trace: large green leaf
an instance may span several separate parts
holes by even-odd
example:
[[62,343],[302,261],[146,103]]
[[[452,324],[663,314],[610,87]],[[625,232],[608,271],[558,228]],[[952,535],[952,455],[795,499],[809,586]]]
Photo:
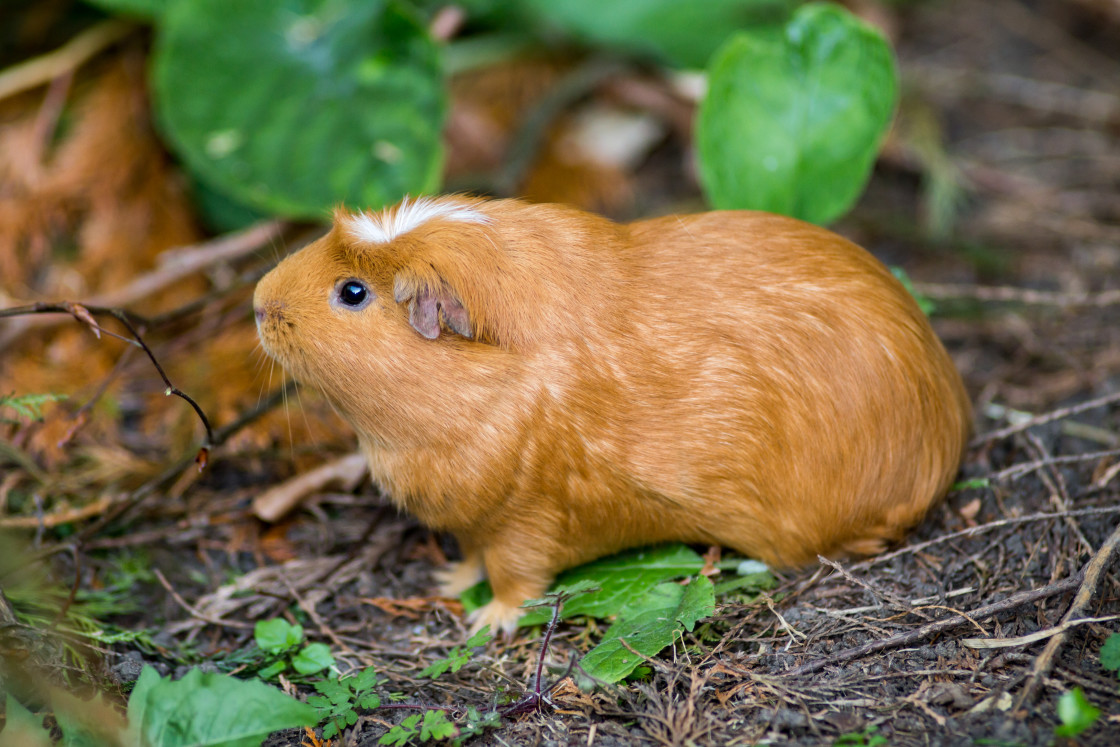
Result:
[[142,672],[128,703],[130,743],[142,747],[255,747],[269,734],[280,729],[316,725],[317,710],[259,681],[242,681],[225,675],[206,673],[194,668],[178,681],[160,678],[153,668],[146,667]]
[[680,66],[701,68],[728,35],[736,30],[779,18],[794,3],[790,0],[621,0],[610,2],[599,0],[523,0],[539,15],[574,35],[596,43],[625,47],[641,53],[655,55]]
[[740,32],[714,56],[709,69],[709,90],[699,112],[697,135],[701,180],[712,204],[721,209],[758,209],[781,213],[824,224],[844,213],[860,195],[891,119],[897,98],[897,76],[892,51],[880,34],[837,5],[813,4],[802,7],[779,34]]
[[584,656],[580,664],[585,673],[597,680],[609,683],[617,682],[627,676],[643,663],[643,657],[653,657],[673,642],[683,629],[691,631],[698,620],[714,614],[714,592],[712,582],[705,576],[696,576],[685,586],[673,583],[660,584],[629,604],[608,631],[601,642]]
[[203,180],[251,207],[291,216],[321,218],[339,201],[371,208],[395,201],[404,194],[430,191],[437,187],[442,163],[441,129],[447,104],[435,45],[416,18],[392,0],[238,0],[176,0],[161,17],[154,56],[154,90],[160,122],[180,156]]

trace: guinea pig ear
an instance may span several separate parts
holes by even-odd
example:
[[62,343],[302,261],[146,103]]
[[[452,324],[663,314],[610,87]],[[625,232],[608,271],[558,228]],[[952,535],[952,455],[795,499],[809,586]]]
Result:
[[451,289],[440,280],[436,288],[415,278],[408,278],[402,273],[397,276],[394,283],[394,298],[399,304],[408,299],[409,323],[420,334],[427,339],[433,340],[439,337],[441,314],[445,324],[455,333],[469,339],[473,337],[473,330],[471,326],[468,312]]

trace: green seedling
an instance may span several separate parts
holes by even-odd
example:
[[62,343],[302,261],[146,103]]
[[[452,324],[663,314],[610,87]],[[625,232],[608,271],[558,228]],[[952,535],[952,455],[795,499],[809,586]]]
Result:
[[280,617],[272,620],[260,621],[254,627],[254,638],[257,646],[273,661],[258,672],[258,676],[265,680],[273,678],[290,667],[300,674],[305,675],[314,674],[333,666],[335,662],[328,646],[322,643],[311,643],[301,647],[303,640],[303,627],[297,624],[293,625]]
[[1075,737],[1090,728],[1098,719],[1100,715],[1100,710],[1093,706],[1085,697],[1081,687],[1076,687],[1073,691],[1064,693],[1059,699],[1057,707],[1057,714],[1061,724],[1055,728],[1055,735],[1061,737]]
[[322,738],[329,739],[339,734],[343,728],[354,725],[357,721],[359,710],[371,710],[380,707],[382,698],[372,691],[379,682],[375,670],[367,668],[355,676],[317,681],[312,685],[320,695],[307,697],[308,704],[316,708],[320,722],[327,722],[322,731]]

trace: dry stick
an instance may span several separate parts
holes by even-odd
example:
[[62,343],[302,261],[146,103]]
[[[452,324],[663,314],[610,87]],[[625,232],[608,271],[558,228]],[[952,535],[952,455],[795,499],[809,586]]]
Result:
[[972,536],[1003,527],[1017,524],[1061,518],[1065,516],[1081,516],[1120,513],[1120,506],[1106,506],[1051,513],[1038,513],[1025,516],[998,520],[944,535],[868,559],[852,565],[852,569],[861,569],[873,566],[902,555],[918,552],[929,547],[959,538]]
[[[15,316],[26,314],[42,314],[65,313],[86,324],[99,336],[103,332],[141,348],[148,357],[166,386],[166,394],[178,396],[185,401],[193,408],[200,419],[206,431],[206,439],[202,447],[203,452],[209,449],[213,442],[213,433],[208,419],[201,408],[193,398],[172,385],[162,366],[146,343],[133,321],[143,319],[123,309],[87,305],[64,301],[59,303],[37,303],[27,306],[5,309],[0,309],[0,317]],[[132,339],[122,337],[102,328],[93,318],[93,314],[113,316],[131,333]],[[140,320],[140,326],[145,326],[144,322]]]
[[[1071,499],[1065,481],[1060,471],[1052,465],[1048,470],[1042,470],[1039,474],[1040,481],[1045,485],[1050,492],[1050,501],[1062,512],[1070,511]],[[1062,519],[1077,538],[1087,554],[1092,554],[1093,548],[1074,518],[1067,515]],[[1053,458],[1039,438],[1030,432],[1022,434],[1025,441],[1039,454],[1041,459],[1048,459]]]
[[1016,480],[1044,467],[1055,465],[1075,464],[1088,461],[1102,460],[1107,458],[1120,456],[1120,449],[1112,449],[1094,452],[1056,457],[1050,457],[1029,462],[1013,465],[998,472],[993,473],[988,476],[989,480],[997,481],[1007,479]]
[[970,442],[969,447],[975,447],[991,441],[1002,439],[1030,428],[1041,425],[1088,410],[1109,405],[1116,402],[1120,402],[1120,392],[1116,392],[1075,405],[1055,410],[1032,418],[1026,421],[978,436]]
[[602,83],[626,69],[620,61],[599,59],[591,61],[573,71],[560,80],[550,93],[535,106],[514,135],[506,154],[506,164],[494,179],[494,190],[501,195],[513,194],[518,191],[552,124],[560,115],[592,92]]
[[118,20],[108,20],[94,26],[75,37],[57,50],[15,65],[0,73],[0,99],[49,83],[59,76],[72,71],[97,54],[131,32],[137,26]]
[[[1073,601],[1062,620],[1062,625],[1066,625],[1078,618],[1087,606],[1095,593],[1102,575],[1116,549],[1120,544],[1120,526],[1119,524],[1086,565],[1083,572],[1084,578]],[[1053,666],[1053,661],[1065,639],[1067,631],[1063,630],[1051,638],[1042,652],[1035,661],[1031,674],[1017,701],[1015,710],[1021,709],[1033,696],[1038,685]]]
[[189,604],[171,585],[159,569],[153,567],[153,573],[161,584],[178,604],[193,617],[213,625],[242,629],[253,629],[254,625],[237,621],[224,620],[206,615]]
[[915,292],[935,300],[954,299],[964,299],[1052,306],[1063,308],[1092,307],[1105,307],[1120,304],[1120,290],[1110,290],[1097,293],[1066,293],[1002,286],[986,286],[955,284],[914,283]]
[[[158,269],[137,278],[123,288],[97,295],[87,299],[86,306],[116,307],[127,306],[165,289],[177,282],[216,263],[235,260],[280,237],[287,226],[281,221],[267,220],[240,231],[222,236],[213,240],[194,245],[166,250],[160,256],[161,265]],[[43,321],[24,320],[21,324],[12,324],[0,334],[0,349],[4,348],[30,329],[38,328],[55,324],[54,320],[47,319]]]
[[1038,589],[1015,593],[1001,601],[978,608],[965,615],[955,615],[888,638],[874,641],[842,651],[832,656],[806,663],[788,672],[783,676],[796,676],[813,673],[827,666],[841,663],[873,653],[903,646],[923,640],[937,633],[970,624],[970,620],[982,620],[1077,588],[1081,583],[1083,573],[1079,572],[1073,576]]

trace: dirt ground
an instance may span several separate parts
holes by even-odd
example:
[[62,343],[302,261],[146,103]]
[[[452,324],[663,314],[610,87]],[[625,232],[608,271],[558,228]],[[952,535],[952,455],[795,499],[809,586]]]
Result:
[[[889,5],[902,72],[904,101],[896,128],[863,201],[837,228],[911,276],[919,292],[937,303],[934,324],[966,380],[976,411],[976,433],[960,477],[988,484],[957,490],[898,548],[880,557],[781,574],[779,586],[761,598],[720,597],[716,614],[653,662],[649,678],[588,694],[562,682],[545,711],[507,720],[474,743],[502,745],[701,745],[768,744],[1011,745],[1053,744],[1059,695],[1078,686],[1102,713],[1096,724],[1070,744],[1120,745],[1120,682],[1098,662],[1101,644],[1120,627],[1120,582],[1115,559],[1120,513],[1120,6],[1107,0],[942,0]],[[89,659],[106,681],[129,682],[143,661],[173,673],[188,648],[199,659],[224,657],[250,641],[252,622],[299,608],[310,617],[309,637],[329,643],[343,671],[374,665],[392,689],[417,702],[482,708],[525,691],[539,656],[539,631],[489,646],[459,672],[431,682],[416,672],[467,637],[455,603],[434,598],[432,572],[454,551],[453,543],[394,513],[370,487],[319,492],[282,524],[267,528],[249,517],[250,500],[303,465],[322,459],[313,446],[218,450],[203,477],[166,480],[114,520],[84,525],[76,550],[52,555],[55,576],[98,589],[123,553],[141,552],[160,573],[131,588],[135,608],[112,618],[121,629],[159,629],[153,640],[115,645]],[[662,152],[637,173],[636,192],[647,196],[618,211],[622,218],[695,199],[695,187]],[[562,623],[546,658],[555,677],[606,628],[601,622]],[[403,711],[368,713],[341,743],[372,744]],[[270,745],[300,745],[302,733],[274,734]],[[304,393],[301,406],[313,413],[326,407]]]

